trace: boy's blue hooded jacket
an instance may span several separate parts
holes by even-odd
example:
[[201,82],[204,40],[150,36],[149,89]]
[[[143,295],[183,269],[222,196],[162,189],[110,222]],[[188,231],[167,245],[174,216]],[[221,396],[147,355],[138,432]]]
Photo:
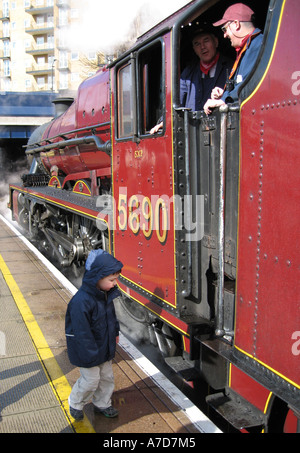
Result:
[[113,301],[119,294],[117,287],[113,288],[108,292],[103,292],[96,287],[97,282],[101,279],[109,275],[121,271],[123,264],[107,252],[100,250],[95,250],[90,253],[86,262],[86,268],[81,287],[71,300],[68,305],[65,322],[65,328],[69,360],[75,366],[88,368],[99,365],[112,359],[115,355],[116,343],[116,338],[119,333],[119,324],[116,318]]

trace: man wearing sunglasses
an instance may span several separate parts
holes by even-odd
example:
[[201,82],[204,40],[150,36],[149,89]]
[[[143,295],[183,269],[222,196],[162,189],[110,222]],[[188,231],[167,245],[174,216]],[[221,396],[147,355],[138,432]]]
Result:
[[211,98],[205,103],[204,110],[206,114],[210,114],[214,108],[226,103],[232,103],[238,101],[238,92],[239,86],[248,76],[252,70],[256,61],[262,44],[263,36],[261,30],[255,27],[253,23],[253,18],[254,12],[246,4],[238,3],[229,7],[225,12],[222,19],[213,24],[215,27],[220,26],[225,38],[230,39],[232,45],[235,49],[237,53],[235,62],[225,88],[221,87],[217,87],[212,90]]

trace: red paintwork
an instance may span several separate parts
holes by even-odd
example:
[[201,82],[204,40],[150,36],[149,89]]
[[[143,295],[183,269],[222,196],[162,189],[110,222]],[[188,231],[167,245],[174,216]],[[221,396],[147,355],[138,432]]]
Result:
[[[51,139],[54,143],[64,139],[57,135],[65,134],[69,138],[80,138],[88,135],[92,135],[91,127],[96,130],[97,134],[104,143],[110,140],[110,111],[109,70],[105,67],[95,75],[82,83],[79,88],[77,96],[71,107],[62,115],[50,123],[43,136],[43,138]],[[46,168],[51,169],[52,166],[57,166],[65,175],[103,168],[111,166],[111,160],[109,156],[103,152],[95,152],[95,147],[91,145],[69,147],[41,154],[42,159]],[[98,128],[94,128],[101,123],[107,123]],[[86,130],[75,132],[73,131],[83,128]]]
[[296,416],[293,411],[289,410],[284,426],[284,428],[283,432],[286,433],[297,433],[297,426],[298,420]]
[[268,399],[270,392],[264,387],[257,382],[252,379],[247,375],[233,365],[231,367],[231,388],[240,395],[245,399],[255,406],[264,413],[267,408]]
[[[114,198],[118,206],[118,199],[125,208],[125,200],[122,204],[122,199],[127,200],[126,210],[128,214],[128,203],[132,195],[139,195],[142,201],[147,196],[152,202],[153,210],[156,204],[152,197],[160,198],[164,195],[170,200],[173,195],[173,167],[172,122],[171,115],[167,115],[166,132],[163,136],[145,137],[138,145],[131,141],[115,142],[113,149],[113,176]],[[120,231],[118,225],[114,238],[114,253],[122,261],[126,262],[126,267],[123,276],[174,307],[176,306],[175,256],[173,209],[172,203],[169,207],[170,225],[167,234],[167,240],[163,243],[158,240],[156,231],[147,239],[141,229],[135,235],[130,228]],[[171,34],[164,36],[166,56],[165,60],[167,79],[166,107],[168,112],[172,112],[171,87],[171,51],[170,44]],[[113,109],[113,125],[116,113]],[[112,131],[112,137],[116,136]],[[136,210],[136,204],[132,207]],[[116,224],[119,216],[116,216]]]
[[295,87],[294,75],[299,69],[298,52],[300,3],[296,0],[291,0],[286,3],[274,56],[266,76],[257,91],[242,107],[241,116],[240,192],[239,213],[238,262],[236,309],[236,329],[235,342],[236,346],[300,388],[300,357],[294,353],[292,335],[299,330],[300,292],[299,239],[300,197],[300,176],[299,171],[300,161],[299,144],[300,100]]

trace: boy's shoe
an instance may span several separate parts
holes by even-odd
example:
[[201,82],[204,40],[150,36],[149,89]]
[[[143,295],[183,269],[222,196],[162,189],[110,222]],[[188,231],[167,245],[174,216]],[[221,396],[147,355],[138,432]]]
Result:
[[82,420],[84,417],[83,411],[82,410],[78,410],[73,408],[70,406],[69,407],[70,415],[76,420]]
[[118,411],[112,406],[109,407],[105,409],[101,409],[96,406],[94,406],[94,412],[97,414],[101,414],[109,418],[113,418],[117,416],[118,416]]

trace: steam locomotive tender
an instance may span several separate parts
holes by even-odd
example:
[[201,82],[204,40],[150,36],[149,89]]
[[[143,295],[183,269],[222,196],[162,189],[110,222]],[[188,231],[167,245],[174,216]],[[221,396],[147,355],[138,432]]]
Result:
[[[202,23],[217,21],[232,1],[200,0],[192,2],[139,38],[133,48],[81,84],[75,100],[64,99],[67,108],[49,123],[37,129],[29,140],[26,153],[32,164],[29,173],[23,176],[23,184],[10,186],[10,204],[13,218],[25,228],[32,239],[43,241],[55,254],[62,266],[82,267],[91,249],[100,248],[108,250],[125,264],[119,284],[123,294],[120,310],[146,326],[152,341],[159,346],[169,366],[189,380],[199,377],[208,383],[213,392],[207,398],[208,403],[235,427],[241,429],[299,431],[300,407],[300,335],[299,220],[300,216],[299,179],[300,62],[298,57],[300,5],[298,0],[254,0],[245,2],[256,12],[258,24],[265,34],[259,58],[251,75],[241,86],[238,103],[228,105],[210,115],[182,108],[179,103],[179,76],[190,56],[190,32]],[[162,115],[164,127],[158,134],[151,135],[149,131]],[[226,54],[232,51],[220,34],[220,47]]]

